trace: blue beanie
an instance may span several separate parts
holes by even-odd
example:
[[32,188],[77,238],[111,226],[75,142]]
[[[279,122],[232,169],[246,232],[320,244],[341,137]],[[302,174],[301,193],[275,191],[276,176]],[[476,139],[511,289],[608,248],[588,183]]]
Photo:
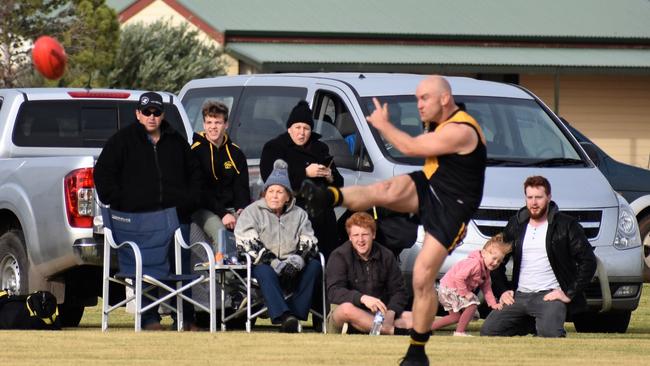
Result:
[[290,194],[292,190],[290,182],[288,175],[288,165],[283,159],[279,159],[274,162],[273,166],[273,170],[269,176],[264,184],[263,189],[266,190],[269,186],[274,185],[280,185],[286,188]]

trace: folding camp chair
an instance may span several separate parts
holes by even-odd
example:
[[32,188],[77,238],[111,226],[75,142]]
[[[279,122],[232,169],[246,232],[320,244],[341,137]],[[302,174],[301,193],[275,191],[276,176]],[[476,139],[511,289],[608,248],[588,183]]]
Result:
[[[188,245],[183,239],[175,208],[170,208],[154,212],[140,213],[126,213],[102,207],[104,230],[103,297],[102,330],[106,331],[108,327],[109,313],[133,300],[135,304],[135,331],[141,331],[141,320],[143,312],[163,306],[177,314],[178,331],[183,330],[183,300],[210,313],[210,331],[216,331],[216,300],[215,296],[214,255],[210,246],[202,241]],[[210,270],[205,274],[182,274],[181,249],[188,250],[195,246],[203,247],[208,259],[207,266]],[[187,291],[196,285],[209,281],[210,295],[209,307],[202,305],[187,295]],[[113,305],[109,304],[109,283],[116,283],[132,290],[133,294]],[[111,250],[116,249],[119,267],[118,272],[111,276]],[[169,257],[169,246],[174,242],[175,270],[172,272]],[[153,302],[142,307],[143,296]],[[172,306],[168,300],[176,297],[176,305]],[[159,288],[165,291],[161,297],[156,296]]]
[[[253,261],[249,255],[245,253],[245,262],[234,264],[232,260],[228,262],[232,257],[237,258],[237,251],[235,237],[232,232],[226,230],[222,230],[219,234],[218,253],[221,252],[226,264],[217,264],[215,268],[218,274],[219,281],[218,282],[221,289],[222,308],[221,315],[222,319],[221,326],[222,330],[226,331],[226,322],[232,319],[245,315],[246,317],[246,331],[250,333],[251,329],[252,321],[267,311],[263,297],[257,293],[258,282],[252,277],[252,271]],[[234,312],[227,316],[225,315],[224,304],[224,300],[225,292],[229,286],[239,286],[245,294],[245,299]],[[325,260],[323,255],[319,253],[321,268],[322,311],[318,311],[312,308],[310,311],[311,315],[320,318],[325,323],[325,311],[326,307],[325,286]],[[226,280],[226,273],[232,273],[231,281]],[[285,294],[285,299],[289,299],[292,295],[292,293]],[[326,333],[326,327],[323,325],[323,333]]]

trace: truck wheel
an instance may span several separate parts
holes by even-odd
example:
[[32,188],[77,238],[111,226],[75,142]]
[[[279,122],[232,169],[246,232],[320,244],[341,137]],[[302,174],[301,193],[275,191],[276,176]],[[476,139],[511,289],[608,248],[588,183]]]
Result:
[[21,294],[27,293],[29,289],[28,282],[28,264],[27,255],[25,251],[24,240],[22,231],[18,230],[10,230],[0,236],[0,289],[9,289],[16,293]]
[[645,264],[644,271],[644,282],[650,282],[650,215],[646,215],[638,221],[640,234],[643,246],[644,252],[644,260]]
[[69,304],[64,303],[58,305],[60,319],[62,327],[77,327],[79,324],[83,316],[85,307],[75,304]]
[[593,313],[585,313],[577,315],[574,319],[574,325],[577,332],[586,333],[626,333],[631,317],[631,311],[623,311],[623,312]]

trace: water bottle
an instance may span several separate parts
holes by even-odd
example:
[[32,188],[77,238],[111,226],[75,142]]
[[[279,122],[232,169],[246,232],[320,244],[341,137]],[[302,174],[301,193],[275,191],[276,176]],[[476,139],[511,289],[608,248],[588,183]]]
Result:
[[373,336],[380,335],[382,325],[384,320],[384,315],[380,312],[382,311],[377,311],[375,314],[373,321],[372,327],[369,334]]

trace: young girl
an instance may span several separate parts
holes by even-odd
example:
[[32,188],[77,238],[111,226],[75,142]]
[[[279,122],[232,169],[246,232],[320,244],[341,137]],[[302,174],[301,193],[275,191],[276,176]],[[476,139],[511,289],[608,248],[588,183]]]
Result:
[[495,300],[491,287],[490,272],[498,267],[502,262],[504,258],[511,250],[511,244],[504,242],[502,234],[498,234],[487,241],[482,250],[471,252],[468,257],[456,263],[441,279],[438,291],[439,302],[449,314],[434,321],[431,329],[434,330],[457,323],[456,331],[453,336],[469,336],[465,331],[466,327],[473,317],[480,302],[474,290],[480,286],[488,305],[493,309],[500,310],[503,306]]

